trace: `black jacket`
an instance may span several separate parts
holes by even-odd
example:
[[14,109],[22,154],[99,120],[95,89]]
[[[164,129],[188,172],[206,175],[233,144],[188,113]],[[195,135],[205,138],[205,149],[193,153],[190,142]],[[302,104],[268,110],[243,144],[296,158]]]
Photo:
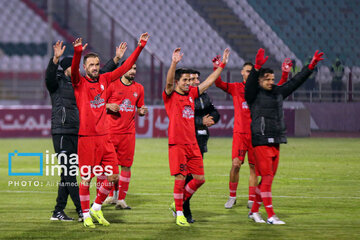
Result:
[[272,90],[268,91],[260,87],[258,82],[259,76],[259,71],[257,71],[253,68],[247,80],[245,87],[245,98],[250,108],[252,121],[251,124],[252,142],[253,146],[285,143],[287,142],[286,133],[286,128],[283,113],[283,100],[293,92],[305,82],[312,72],[306,65],[299,73],[282,85],[280,86],[273,85]]
[[200,98],[195,99],[195,122],[196,136],[198,143],[199,146],[202,153],[207,152],[207,142],[209,137],[209,133],[208,129],[209,128],[204,125],[203,124],[203,117],[208,114],[213,117],[215,124],[219,121],[220,115],[217,110],[212,103],[211,100],[206,92],[205,92],[198,97]]
[[[47,67],[45,80],[46,86],[50,94],[52,106],[51,129],[51,134],[68,134],[77,135],[79,128],[79,114],[73,89],[70,77],[68,77],[65,75],[63,70],[58,70],[58,64],[54,64],[52,58],[51,58]],[[111,58],[100,71],[102,73],[114,70],[117,66]]]

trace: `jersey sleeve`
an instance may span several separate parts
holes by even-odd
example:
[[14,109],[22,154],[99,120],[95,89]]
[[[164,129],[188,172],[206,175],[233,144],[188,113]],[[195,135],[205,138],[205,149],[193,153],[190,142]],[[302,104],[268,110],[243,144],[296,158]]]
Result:
[[193,97],[194,99],[198,98],[200,94],[199,91],[199,87],[191,87],[189,92],[189,96]]
[[162,96],[164,103],[166,103],[170,100],[172,93],[168,95],[167,96],[165,89],[162,94]]
[[142,85],[139,85],[139,97],[137,101],[137,105],[136,103],[137,108],[141,108],[144,104],[145,106],[144,99],[144,89]]
[[81,58],[82,50],[82,46],[78,46],[74,48],[74,56],[72,60],[71,71],[71,80],[74,87],[78,87],[81,83],[81,77],[79,69]]
[[232,94],[234,87],[234,83],[227,83],[223,81],[222,80],[220,75],[215,82],[216,87],[217,87],[230,94]]

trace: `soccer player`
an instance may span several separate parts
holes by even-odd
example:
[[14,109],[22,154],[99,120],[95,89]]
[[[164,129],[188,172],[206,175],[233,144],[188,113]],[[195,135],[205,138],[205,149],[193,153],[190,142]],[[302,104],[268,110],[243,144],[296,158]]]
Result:
[[[227,83],[223,82],[220,77],[215,81],[215,85],[232,96],[233,100],[235,114],[233,134],[232,157],[232,166],[230,171],[229,184],[229,189],[230,195],[228,200],[225,204],[225,208],[230,209],[236,202],[236,195],[239,178],[239,172],[245,158],[246,152],[248,155],[248,160],[250,172],[249,179],[249,194],[247,206],[250,210],[255,199],[255,190],[258,183],[258,179],[255,172],[253,148],[251,142],[251,133],[250,124],[251,122],[250,111],[246,102],[244,93],[245,91],[245,84],[253,65],[251,62],[245,62],[242,67],[241,74],[243,78],[243,82]],[[284,61],[282,68],[283,72],[281,80],[279,81],[279,85],[283,84],[287,80],[289,72],[291,68],[291,61]],[[220,56],[213,58],[214,70],[218,67]]]
[[132,209],[126,204],[125,199],[129,186],[131,175],[131,167],[133,163],[135,147],[135,112],[140,116],[145,116],[148,110],[144,103],[144,88],[141,84],[134,81],[136,73],[136,64],[134,64],[129,71],[124,74],[120,79],[112,83],[108,89],[108,100],[106,106],[108,110],[108,118],[110,126],[111,139],[114,145],[117,156],[118,163],[121,168],[120,178],[118,182],[114,184],[114,189],[113,194],[106,199],[104,203],[116,203],[116,209]]
[[[73,201],[79,217],[77,221],[83,221],[83,216],[79,196],[79,189],[77,183],[76,176],[72,176],[69,172],[73,164],[70,160],[72,154],[77,154],[79,123],[79,115],[73,88],[70,80],[72,58],[68,57],[63,58],[59,63],[63,70],[58,70],[59,60],[65,50],[66,46],[63,46],[63,41],[58,41],[53,45],[54,55],[50,60],[46,72],[46,77],[45,79],[47,88],[50,94],[52,105],[52,115],[51,130],[54,148],[56,153],[66,155],[66,159],[59,157],[60,165],[62,166],[61,179],[58,188],[58,195],[56,201],[56,205],[50,220],[73,221],[73,219],[67,216],[64,211],[69,194]],[[124,54],[117,46],[116,55],[113,59],[110,59],[100,71],[105,72],[111,71],[115,69],[118,62]]]
[[[197,87],[190,86],[190,75],[187,70],[179,69],[176,70],[176,66],[183,56],[180,51],[180,47],[173,51],[171,64],[167,74],[166,85],[163,95],[165,107],[169,120],[168,134],[169,138],[169,163],[171,175],[175,177],[174,192],[174,198],[175,202],[170,206],[176,217],[176,224],[180,226],[190,226],[183,214],[183,202],[193,195],[198,188],[205,182],[202,156],[198,145],[196,141],[194,117],[194,100],[213,84],[220,74],[228,61],[229,53],[229,49],[225,49],[222,61],[218,69],[208,76],[208,78]],[[185,187],[185,177],[189,173],[193,174],[193,179]]]
[[[251,133],[250,126],[251,120],[250,115],[250,111],[244,97],[245,85],[247,79],[250,72],[253,67],[253,64],[249,62],[245,62],[242,68],[241,73],[243,80],[242,82],[228,83],[223,82],[220,76],[215,82],[215,86],[232,95],[235,115],[233,133],[232,156],[232,167],[230,171],[229,188],[230,195],[228,200],[225,204],[225,208],[232,208],[235,203],[236,205],[236,194],[239,178],[239,173],[241,166],[244,162],[246,151],[248,154],[248,159],[250,171],[249,182],[249,191],[248,208],[250,208],[255,198],[255,189],[258,182],[255,171],[253,149],[251,145]],[[214,69],[217,69],[219,61],[219,55],[213,59]]]
[[[219,113],[212,103],[210,98],[206,92],[203,92],[199,97],[195,99],[195,127],[197,143],[198,143],[202,157],[203,157],[205,152],[207,152],[207,144],[209,137],[209,132],[208,127],[212,126],[218,122],[220,118],[220,114]],[[193,223],[196,221],[192,217],[190,206],[190,202],[191,196],[183,203],[183,211],[184,215],[189,223]],[[190,85],[197,88],[200,84],[199,76],[200,78],[200,72],[195,70],[189,69],[190,77]],[[192,175],[188,174],[186,177],[185,185],[193,179]]]
[[264,49],[259,49],[256,58],[254,67],[249,74],[248,79],[245,85],[245,98],[250,108],[252,121],[251,124],[252,144],[254,149],[255,163],[255,168],[257,176],[261,176],[261,181],[256,190],[256,200],[253,205],[248,217],[259,223],[265,223],[258,211],[263,201],[268,217],[267,224],[285,224],[285,222],[280,220],[275,214],[273,209],[272,202],[271,186],[278,167],[280,144],[287,142],[286,134],[286,130],[283,113],[283,100],[303,84],[312,73],[315,67],[319,61],[323,60],[322,55],[324,54],[316,51],[309,65],[305,66],[301,71],[288,81],[280,86],[274,85],[274,74],[273,70],[266,68],[262,68],[263,64],[267,61],[268,57],[264,57],[265,53]]
[[[119,172],[115,150],[110,138],[106,116],[105,98],[107,100],[107,87],[114,81],[118,79],[132,67],[147,42],[149,35],[145,33],[140,36],[137,48],[135,50],[122,66],[109,73],[99,74],[100,61],[98,55],[94,53],[90,53],[84,56],[84,62],[83,66],[87,76],[80,76],[79,67],[82,51],[86,48],[87,44],[83,46],[81,38],[76,39],[73,44],[74,48],[74,55],[71,67],[71,78],[79,111],[80,121],[78,148],[79,167],[82,179],[80,185],[79,192],[82,209],[84,216],[84,227],[96,228],[91,217],[92,215],[101,225],[107,226],[111,224],[105,219],[101,210],[101,206],[112,188],[112,183],[118,181],[118,174]],[[95,175],[99,175],[105,172],[107,178],[100,188],[91,209],[89,205],[90,195],[89,189],[91,178]],[[126,49],[127,47],[126,43],[121,43],[119,48]]]

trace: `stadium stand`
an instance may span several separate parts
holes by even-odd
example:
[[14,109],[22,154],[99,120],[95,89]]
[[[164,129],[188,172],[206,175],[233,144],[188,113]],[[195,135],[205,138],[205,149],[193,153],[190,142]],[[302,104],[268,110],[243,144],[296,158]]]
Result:
[[317,49],[324,51],[327,59],[324,63],[329,66],[335,58],[339,55],[342,59],[346,59],[345,63],[348,67],[359,63],[360,51],[356,45],[360,38],[359,34],[360,24],[359,18],[360,6],[357,1],[348,0],[342,1],[314,0],[294,1],[288,4],[283,4],[284,2],[280,0],[249,0],[247,1],[272,29],[296,55],[303,63],[306,60],[308,52],[312,52]]
[[[166,65],[170,65],[172,50],[177,47],[182,47],[184,55],[181,65],[191,67],[207,67],[211,66],[210,61],[215,54],[222,54],[223,50],[229,45],[205,22],[203,18],[184,1],[146,0],[126,0],[118,1],[104,0],[96,7],[101,8],[110,15],[117,17],[121,11],[121,18],[119,18],[121,25],[136,36],[145,31],[149,32],[152,37],[147,47],[158,56]],[[98,23],[95,27],[109,30],[110,26],[109,22],[103,20],[101,12],[96,8],[92,8],[92,12]],[[243,59],[234,51],[232,51],[229,63],[229,68],[235,68],[244,63]],[[78,2],[84,10],[88,5],[88,0],[79,0]],[[116,41],[123,41],[123,37],[118,34],[122,31],[116,31]],[[86,12],[82,11],[85,18]],[[199,49],[199,51],[194,51],[194,49]]]
[[[43,71],[48,61],[47,52],[47,42],[49,39],[49,32],[47,24],[21,1],[19,0],[14,0],[10,1],[0,0],[0,4],[8,9],[8,11],[3,11],[0,15],[0,25],[5,26],[1,35],[0,33],[0,48],[1,52],[0,59],[0,71],[30,71],[34,72],[39,71]],[[63,40],[63,37],[59,35],[55,30],[50,30],[54,40],[55,39]]]

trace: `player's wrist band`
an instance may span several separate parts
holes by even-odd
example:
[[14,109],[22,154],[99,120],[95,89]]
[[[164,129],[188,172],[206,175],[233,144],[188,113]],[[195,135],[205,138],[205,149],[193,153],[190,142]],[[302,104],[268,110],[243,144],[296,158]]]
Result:
[[218,65],[220,66],[218,67],[225,68],[226,64],[222,62]]

